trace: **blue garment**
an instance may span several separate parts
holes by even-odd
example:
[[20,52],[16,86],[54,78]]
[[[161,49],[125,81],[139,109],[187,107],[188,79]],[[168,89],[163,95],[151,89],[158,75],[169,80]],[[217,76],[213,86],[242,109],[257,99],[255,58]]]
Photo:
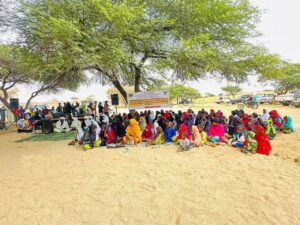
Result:
[[287,116],[287,121],[283,123],[282,127],[283,126],[284,127],[288,127],[293,133],[295,131],[294,126],[292,120],[293,119],[289,116]]
[[164,137],[166,142],[172,142],[172,139],[175,135],[176,137],[176,131],[174,127],[170,127],[172,128],[166,128],[164,132]]
[[252,103],[257,103],[257,96],[255,94],[252,99]]

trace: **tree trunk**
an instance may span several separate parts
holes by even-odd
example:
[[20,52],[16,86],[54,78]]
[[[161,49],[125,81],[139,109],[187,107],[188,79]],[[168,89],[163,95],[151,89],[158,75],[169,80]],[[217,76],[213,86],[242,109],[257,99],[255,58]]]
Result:
[[135,86],[134,88],[135,92],[140,92],[140,85],[141,75],[141,71],[140,69],[136,67],[135,70]]
[[28,109],[31,102],[34,97],[37,97],[32,95],[31,96],[27,101],[24,108],[26,111]]
[[0,96],[0,100],[2,103],[9,111],[13,113],[9,103],[10,102],[6,101],[8,100]]
[[128,104],[127,93],[126,91],[118,80],[116,80],[112,81],[112,82],[115,87],[120,93],[123,97],[126,103],[127,104]]

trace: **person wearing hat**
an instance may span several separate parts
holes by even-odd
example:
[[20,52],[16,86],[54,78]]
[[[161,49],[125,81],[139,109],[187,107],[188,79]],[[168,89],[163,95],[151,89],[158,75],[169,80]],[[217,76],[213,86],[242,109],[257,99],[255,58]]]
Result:
[[60,117],[59,121],[56,122],[56,127],[54,128],[54,132],[57,133],[68,132],[72,129],[69,128],[69,126],[64,117]]

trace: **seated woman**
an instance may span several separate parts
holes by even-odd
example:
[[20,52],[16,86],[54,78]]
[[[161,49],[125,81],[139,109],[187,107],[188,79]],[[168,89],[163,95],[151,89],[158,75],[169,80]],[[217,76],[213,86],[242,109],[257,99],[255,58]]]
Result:
[[164,132],[164,137],[166,142],[171,142],[173,141],[173,137],[176,137],[176,131],[172,122],[168,122],[167,125],[167,127]]
[[142,134],[142,140],[143,142],[147,142],[151,140],[154,140],[155,137],[152,131],[152,127],[151,125],[147,125],[145,129]]
[[283,119],[280,116],[276,110],[271,110],[269,114],[270,114],[270,118],[271,118],[276,130],[280,130],[281,127],[283,123]]
[[111,126],[108,128],[107,135],[107,145],[116,144],[116,136],[114,132],[114,131]]
[[17,132],[19,133],[23,132],[27,133],[31,133],[33,130],[33,125],[30,119],[30,116],[27,114],[25,114],[25,118],[21,118],[17,123],[17,128],[18,128]]
[[128,126],[126,130],[126,134],[123,138],[123,143],[126,144],[138,144],[142,142],[141,130],[140,129],[138,122],[134,119],[130,119],[129,125]]
[[195,147],[200,147],[203,143],[202,144],[202,139],[199,131],[197,127],[198,126],[193,125],[195,126],[192,126],[192,138],[191,143],[194,144]]
[[114,133],[116,137],[116,143],[118,144],[122,143],[123,137],[125,136],[126,132],[124,124],[122,122],[122,117],[120,116],[116,116],[113,121],[111,126]]
[[284,118],[284,122],[282,126],[282,131],[287,134],[291,134],[289,133],[295,132],[295,131],[292,119],[290,116],[285,116]]
[[68,123],[66,122],[64,117],[60,117],[60,120],[56,122],[56,127],[54,128],[54,132],[57,133],[68,132],[72,129],[70,129]]
[[139,120],[139,124],[141,131],[144,131],[147,125],[145,117],[141,115],[138,119]]
[[224,128],[220,123],[220,120],[218,118],[214,118],[213,121],[212,125],[208,133],[208,138],[210,142],[215,143],[223,142],[224,141],[224,137],[225,133]]
[[157,127],[156,130],[156,132],[155,139],[149,140],[148,139],[147,146],[156,145],[160,145],[165,143],[164,134],[164,133],[161,127]]
[[256,153],[267,155],[269,155],[271,150],[271,147],[267,134],[265,134],[264,129],[262,126],[256,126],[254,130],[255,131],[255,135],[254,139],[257,141],[257,148]]
[[101,141],[101,146],[106,146],[107,144],[107,140],[108,138],[107,135],[108,137],[107,132],[107,127],[106,125],[102,125],[101,128],[99,136],[99,140]]
[[266,123],[266,130],[265,132],[268,136],[269,140],[273,140],[276,137],[277,133],[277,132],[274,125],[273,126],[273,122],[271,118],[267,120]]
[[235,129],[233,133],[233,135],[232,139],[229,139],[228,144],[234,146],[232,147],[240,148],[244,147],[243,143],[245,142],[245,138],[243,130],[243,125],[238,125]]
[[241,152],[246,154],[249,153],[255,154],[257,149],[257,141],[253,138],[255,137],[255,133],[251,131],[247,131],[245,134],[245,142],[243,143],[244,147],[242,148]]

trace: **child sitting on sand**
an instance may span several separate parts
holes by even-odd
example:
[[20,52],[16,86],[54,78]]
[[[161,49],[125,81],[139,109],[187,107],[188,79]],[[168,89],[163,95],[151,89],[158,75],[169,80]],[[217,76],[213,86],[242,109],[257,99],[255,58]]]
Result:
[[164,134],[164,133],[161,127],[157,127],[156,129],[156,133],[154,141],[153,139],[149,139],[147,143],[147,146],[156,145],[160,145],[165,143]]
[[198,126],[199,134],[200,132],[201,140],[202,144],[207,144],[207,135],[205,131],[204,130],[204,126],[201,122]]
[[228,144],[234,146],[232,147],[240,148],[244,147],[243,142],[244,144],[245,138],[243,130],[243,125],[238,125],[235,129],[233,133],[233,135],[231,139],[229,139]]
[[190,148],[190,141],[187,137],[187,135],[184,131],[181,136],[180,143],[180,151],[188,151]]

